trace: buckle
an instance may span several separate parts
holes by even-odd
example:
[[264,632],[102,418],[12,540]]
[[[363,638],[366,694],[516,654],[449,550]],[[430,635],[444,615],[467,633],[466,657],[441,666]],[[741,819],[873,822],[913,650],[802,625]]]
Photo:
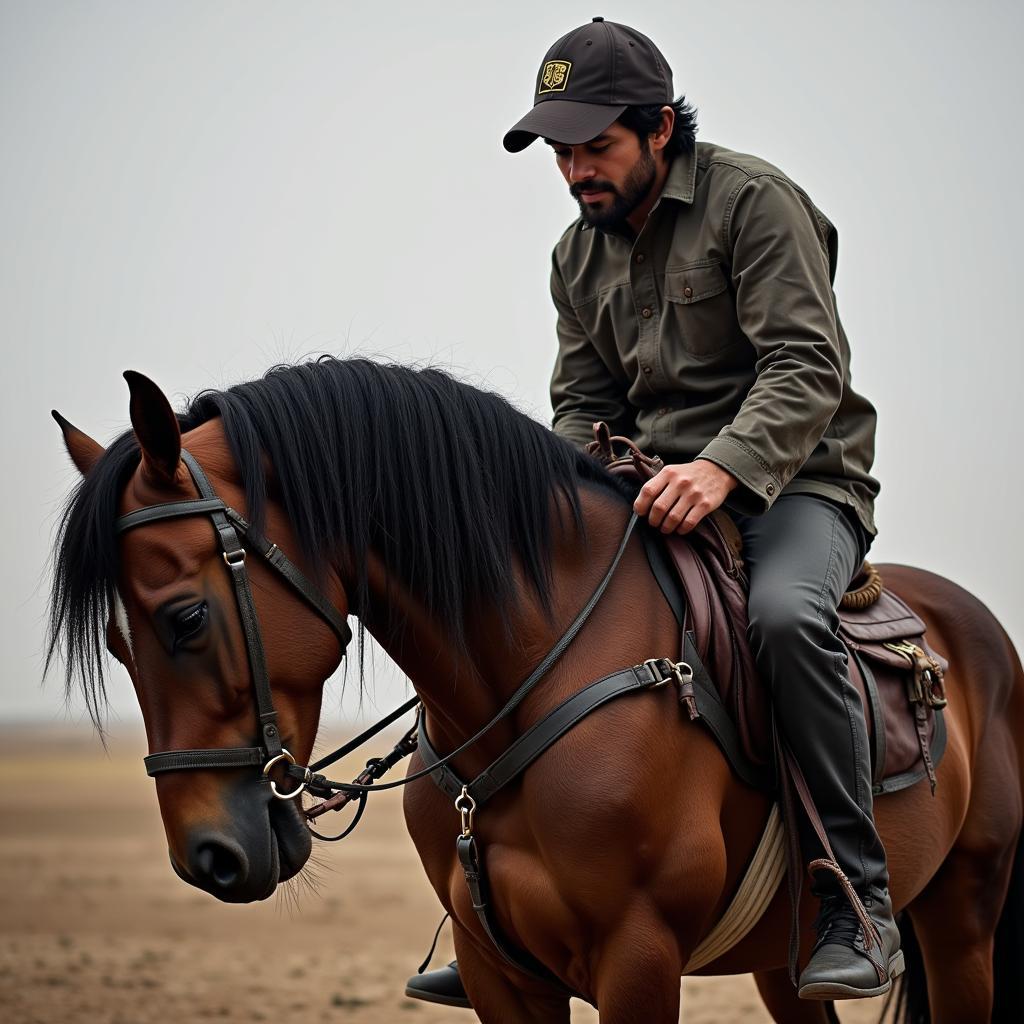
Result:
[[648,668],[657,678],[649,687],[653,689],[660,687],[670,682],[674,681],[681,687],[691,683],[693,679],[693,670],[686,661],[674,662],[667,658],[652,658],[644,661],[642,666]]
[[940,665],[920,647],[909,641],[885,642],[884,647],[902,655],[910,661],[911,675],[907,681],[908,699],[911,703],[926,704],[932,708],[945,708],[948,702],[945,691],[943,674]]
[[937,709],[945,708],[948,703],[946,696],[943,677],[940,671],[934,671],[930,668],[925,668],[921,675],[922,687],[924,699],[930,707]]

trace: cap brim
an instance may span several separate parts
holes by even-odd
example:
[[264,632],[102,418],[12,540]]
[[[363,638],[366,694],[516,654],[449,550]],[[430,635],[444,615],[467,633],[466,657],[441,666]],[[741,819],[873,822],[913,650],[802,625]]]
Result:
[[582,144],[599,135],[626,110],[626,105],[605,105],[566,100],[548,100],[538,104],[504,135],[503,146],[508,152],[518,152],[526,148],[539,136],[570,145]]

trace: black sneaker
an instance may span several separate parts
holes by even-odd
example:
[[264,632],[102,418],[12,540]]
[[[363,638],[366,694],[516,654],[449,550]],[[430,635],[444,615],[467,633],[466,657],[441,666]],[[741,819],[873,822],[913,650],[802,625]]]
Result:
[[408,980],[405,992],[407,997],[428,1002],[471,1009],[472,1005],[467,996],[459,975],[456,960],[445,967],[413,976]]
[[863,902],[872,924],[870,944],[866,943],[862,922],[845,894],[822,898],[820,911],[815,923],[817,938],[810,960],[799,979],[798,994],[801,998],[827,1000],[872,997],[888,992],[894,978],[904,972],[904,958],[900,946],[900,934],[894,920],[888,890],[870,890]]

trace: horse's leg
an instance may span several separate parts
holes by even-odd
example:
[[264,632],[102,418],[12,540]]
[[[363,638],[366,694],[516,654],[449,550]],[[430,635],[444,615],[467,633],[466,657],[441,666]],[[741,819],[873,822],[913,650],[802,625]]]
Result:
[[534,988],[527,989],[513,983],[498,966],[495,959],[484,954],[476,943],[457,923],[453,921],[453,937],[460,976],[475,1012],[482,1024],[570,1024],[569,997],[556,993],[552,994],[542,991],[539,984]]
[[839,1024],[831,1002],[825,1001],[802,1000],[797,995],[797,991],[790,979],[787,967],[777,969],[755,972],[754,978],[763,1001],[769,1013],[778,1024]]
[[992,894],[996,891],[1001,895],[1003,879],[973,856],[952,851],[938,876],[908,909],[922,951],[933,1024],[961,1024],[989,1019],[993,999],[992,942],[1002,900]]
[[923,955],[933,1024],[962,1024],[990,1019],[993,997],[993,940],[1009,882],[1022,815],[1020,790],[1007,782],[1007,765],[1015,763],[1007,751],[1013,748],[1006,723],[996,723],[977,754],[968,813],[956,841],[939,872],[908,908]]
[[992,942],[1008,882],[1013,850],[1011,846],[1003,851],[986,853],[967,849],[953,849],[938,874],[908,909],[922,951],[933,1024],[961,1024],[990,1019],[993,996]]
[[675,936],[649,912],[627,915],[622,925],[602,943],[596,962],[596,991],[600,1024],[677,1024],[679,1019],[681,978],[683,962]]

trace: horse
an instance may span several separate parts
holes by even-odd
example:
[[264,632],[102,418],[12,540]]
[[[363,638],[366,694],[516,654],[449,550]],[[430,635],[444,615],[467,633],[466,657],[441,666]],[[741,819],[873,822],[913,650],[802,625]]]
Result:
[[[105,449],[54,411],[81,480],[65,506],[56,536],[47,661],[60,657],[98,723],[105,702],[104,647],[127,669],[137,693],[151,752],[246,749],[270,735],[304,766],[316,738],[324,683],[340,664],[347,639],[261,558],[248,558],[253,621],[241,621],[230,570],[245,561],[245,551],[221,550],[208,516],[188,513],[117,532],[116,520],[168,502],[203,503],[185,454],[199,466],[220,507],[230,506],[320,589],[335,618],[358,621],[360,677],[367,630],[409,677],[422,704],[434,749],[451,752],[490,720],[558,639],[607,570],[632,511],[632,491],[603,466],[497,396],[460,382],[439,369],[324,357],[270,370],[260,379],[196,395],[180,415],[148,377],[128,371],[130,428]],[[678,1021],[683,965],[726,908],[770,814],[772,798],[737,779],[707,731],[689,722],[664,686],[609,702],[560,739],[478,815],[495,913],[505,936],[547,970],[557,984],[525,975],[500,957],[476,917],[454,849],[461,813],[430,780],[417,778],[404,789],[404,818],[430,883],[451,919],[460,973],[481,1022],[568,1022],[570,990],[596,1006],[603,1024]],[[930,643],[948,658],[947,748],[934,797],[922,784],[878,799],[875,808],[908,955],[901,1019],[943,1023],[1024,1018],[1024,843],[1024,670],[1010,640],[988,608],[961,587],[923,569],[881,566],[885,579],[926,622]],[[305,865],[312,845],[297,796],[272,784],[274,772],[234,760],[236,766],[158,773],[155,785],[173,869],[183,880],[228,903],[264,900]],[[678,658],[680,629],[634,533],[590,618],[543,682],[453,764],[465,778],[477,774],[545,713],[601,676],[650,658]],[[794,1024],[837,1020],[832,1004],[797,1000],[786,969],[789,911],[782,886],[750,933],[699,973],[752,973],[772,1018]],[[271,728],[253,708],[254,669],[247,637],[256,622],[277,715]],[[806,957],[813,906],[806,893],[800,909]]]

